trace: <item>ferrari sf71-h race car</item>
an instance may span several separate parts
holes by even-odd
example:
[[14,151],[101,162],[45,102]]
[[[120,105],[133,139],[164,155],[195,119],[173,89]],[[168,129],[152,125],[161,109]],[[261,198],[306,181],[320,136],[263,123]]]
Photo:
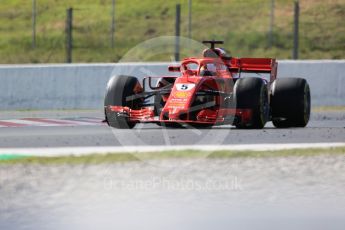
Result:
[[[159,125],[173,127],[184,125],[196,127],[230,124],[238,128],[253,129],[260,129],[264,127],[267,121],[272,121],[275,127],[281,128],[290,127],[305,127],[309,121],[310,113],[310,90],[307,81],[301,78],[277,78],[277,63],[275,59],[267,58],[232,58],[225,50],[215,47],[215,44],[223,44],[223,41],[204,41],[203,43],[212,45],[209,49],[204,50],[202,58],[185,58],[179,66],[168,66],[170,72],[180,72],[181,76],[177,77],[160,76],[153,84],[153,77],[144,77],[141,85],[137,77],[121,75],[112,77],[108,83],[104,103],[105,119],[109,126],[117,128],[132,128],[138,123],[155,123]],[[256,73],[255,77],[251,76],[243,77],[243,73]],[[269,75],[268,79],[264,78],[263,74]]]

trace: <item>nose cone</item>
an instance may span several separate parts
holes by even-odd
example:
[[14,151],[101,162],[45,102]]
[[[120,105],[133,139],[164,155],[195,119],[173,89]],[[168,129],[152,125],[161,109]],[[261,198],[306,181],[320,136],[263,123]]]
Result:
[[162,111],[161,119],[170,120],[187,120],[188,118],[188,112],[195,93],[196,87],[197,82],[188,81],[187,79],[179,78],[176,81],[168,99]]
[[174,109],[170,109],[169,112],[168,116],[169,120],[185,120],[188,118],[184,115],[186,114],[185,110],[177,108],[172,108]]

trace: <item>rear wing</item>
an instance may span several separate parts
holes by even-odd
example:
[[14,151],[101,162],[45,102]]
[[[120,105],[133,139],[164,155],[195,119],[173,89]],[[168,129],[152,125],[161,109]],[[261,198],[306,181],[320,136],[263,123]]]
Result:
[[229,70],[232,72],[236,72],[263,73],[269,73],[270,75],[270,81],[272,82],[276,79],[278,63],[277,64],[276,59],[266,58],[232,58],[228,63]]

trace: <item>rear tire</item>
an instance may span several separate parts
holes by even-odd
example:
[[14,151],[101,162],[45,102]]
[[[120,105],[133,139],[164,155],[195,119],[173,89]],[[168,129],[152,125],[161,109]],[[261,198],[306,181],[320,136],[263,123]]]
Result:
[[269,111],[268,92],[266,83],[260,78],[241,78],[236,81],[234,88],[234,97],[236,104],[237,109],[252,109],[252,119],[250,123],[243,123],[241,120],[239,124],[235,124],[237,128],[254,129],[262,129],[265,125],[268,119],[269,115]]
[[299,127],[305,127],[308,123],[310,116],[311,104],[310,93],[310,89],[309,85],[305,79],[299,78],[281,78],[276,80],[272,83],[271,90],[271,98],[272,118],[272,122],[274,126],[278,128]]
[[[114,76],[108,81],[107,88],[105,96],[104,103],[105,108],[110,105],[115,106],[126,106],[132,109],[138,109],[141,103],[141,99],[127,100],[127,97],[135,95],[134,89],[138,86],[139,82],[135,77],[123,75]],[[107,122],[109,126],[116,128],[123,129],[130,129],[134,127],[136,123],[129,121],[129,119],[109,110],[105,109],[105,117]]]

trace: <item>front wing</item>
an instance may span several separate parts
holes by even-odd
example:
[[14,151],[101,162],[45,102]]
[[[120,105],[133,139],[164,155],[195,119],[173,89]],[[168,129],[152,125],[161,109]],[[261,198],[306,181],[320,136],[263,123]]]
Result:
[[230,124],[235,125],[241,123],[250,123],[252,116],[252,110],[250,109],[222,108],[216,109],[204,109],[199,112],[196,117],[196,120],[192,120],[172,119],[170,118],[166,119],[162,119],[162,116],[155,116],[153,109],[149,107],[138,109],[132,109],[128,107],[120,106],[106,106],[105,109],[106,113],[112,116],[120,117],[128,119],[128,121],[132,122],[141,123],[172,123],[185,124],[191,123],[196,124],[215,125]]

